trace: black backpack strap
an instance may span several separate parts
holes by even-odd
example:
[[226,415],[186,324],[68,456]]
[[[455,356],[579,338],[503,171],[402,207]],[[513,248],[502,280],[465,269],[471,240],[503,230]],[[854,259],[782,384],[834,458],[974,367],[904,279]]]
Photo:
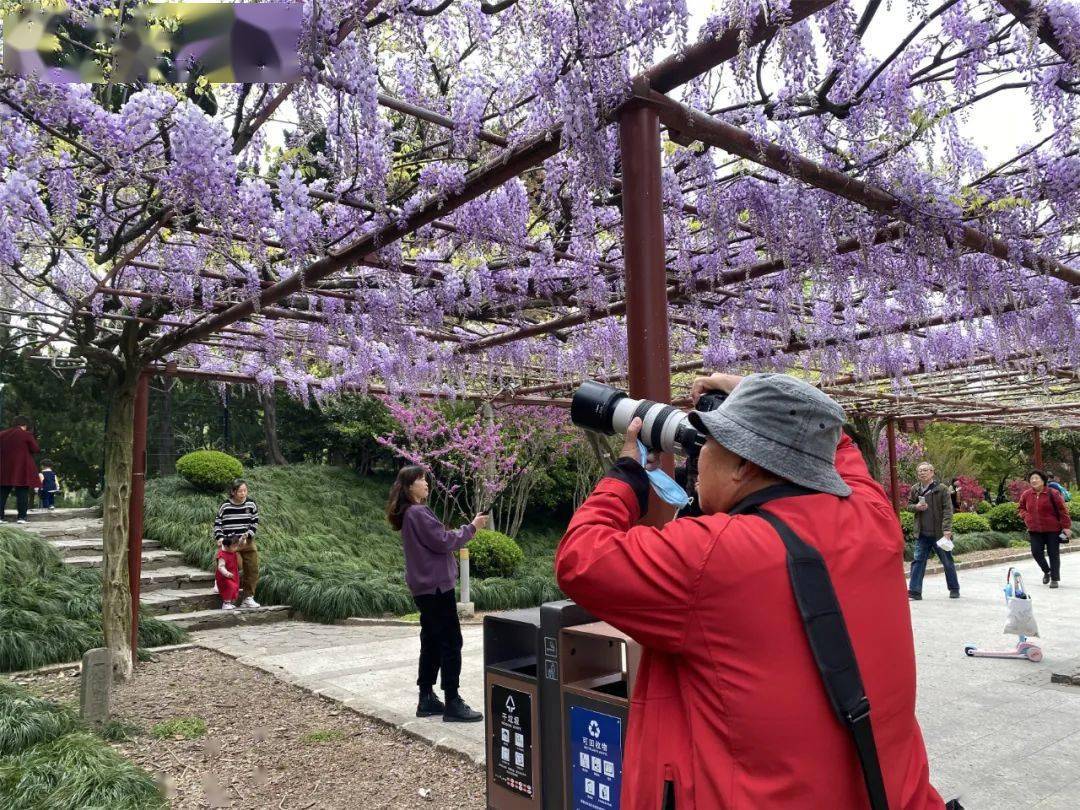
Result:
[[808,641],[831,704],[838,717],[851,733],[873,810],[888,810],[888,803],[870,719],[870,705],[865,693],[850,637],[825,563],[820,553],[804,541],[781,519],[764,510],[752,509],[777,531],[786,548],[789,577]]

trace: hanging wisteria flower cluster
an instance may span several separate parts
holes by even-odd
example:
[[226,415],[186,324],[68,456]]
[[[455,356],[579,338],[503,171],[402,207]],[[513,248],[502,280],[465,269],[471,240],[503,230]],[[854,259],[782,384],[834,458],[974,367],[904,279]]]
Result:
[[[889,215],[705,144],[664,137],[662,180],[673,360],[682,369],[796,369],[814,378],[891,379],[898,391],[915,371],[992,362],[1059,368],[1080,366],[1076,271],[1080,201],[1080,8],[1067,0],[1036,2],[1034,20],[1019,20],[993,0],[839,0],[790,25],[795,3],[736,0],[708,19],[684,0],[493,0],[352,2],[305,2],[304,79],[295,85],[125,88],[50,84],[3,75],[0,84],[0,305],[27,328],[27,345],[65,347],[104,368],[173,360],[186,367],[248,375],[265,386],[282,379],[301,398],[348,390],[545,391],[591,375],[620,380],[626,372],[623,271],[622,180],[617,118],[635,76],[692,42],[740,31],[737,56],[670,92],[673,99],[886,194],[898,207]],[[457,200],[477,172],[546,137],[559,145],[555,155],[462,205]],[[1005,156],[987,149],[986,109],[1022,122],[1025,141]],[[256,302],[251,311],[196,343],[161,341],[242,302]],[[365,239],[373,244],[360,260],[332,273],[299,276]],[[400,239],[379,240],[434,205],[439,216]],[[1007,257],[969,249],[970,231],[1000,240]],[[293,276],[306,279],[265,307],[259,297]],[[761,18],[780,25],[771,36],[750,37]]]

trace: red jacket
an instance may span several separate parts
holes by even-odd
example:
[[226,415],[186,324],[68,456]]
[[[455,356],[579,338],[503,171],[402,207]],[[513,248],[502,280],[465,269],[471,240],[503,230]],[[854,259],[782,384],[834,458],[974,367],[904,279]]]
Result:
[[1066,502],[1056,490],[1047,486],[1038,495],[1031,489],[1023,491],[1019,503],[1019,513],[1030,532],[1051,532],[1056,533],[1071,528],[1071,522]]
[[41,485],[33,454],[39,453],[39,447],[32,433],[16,426],[0,432],[0,486],[29,487],[36,489]]
[[[630,713],[622,795],[622,810],[656,810],[662,806],[665,781],[672,781],[678,810],[756,810],[782,807],[803,810],[856,810],[870,805],[850,735],[833,714],[805,636],[788,577],[784,544],[761,516],[720,514],[676,520],[659,529],[633,525],[640,517],[639,499],[630,483],[608,476],[575,514],[556,554],[559,587],[589,611],[637,639],[644,647]],[[941,809],[944,803],[930,783],[927,756],[915,712],[915,656],[903,564],[903,540],[897,519],[881,487],[870,476],[858,450],[845,436],[837,449],[836,468],[854,492],[846,498],[817,493],[776,499],[765,506],[823,554],[845,617],[869,700],[877,748],[891,810]]]

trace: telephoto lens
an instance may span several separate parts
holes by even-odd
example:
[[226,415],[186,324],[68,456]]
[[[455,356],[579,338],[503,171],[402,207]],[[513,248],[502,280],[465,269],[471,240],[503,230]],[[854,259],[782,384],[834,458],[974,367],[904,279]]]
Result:
[[[587,381],[581,385],[573,395],[571,406],[571,421],[579,427],[606,435],[624,434],[634,417],[641,417],[643,424],[638,438],[650,450],[686,455],[694,455],[705,442],[705,436],[690,424],[686,413],[673,406],[644,399],[632,399],[623,391],[595,381]],[[700,397],[698,410],[712,410],[722,403],[727,395],[711,392]]]

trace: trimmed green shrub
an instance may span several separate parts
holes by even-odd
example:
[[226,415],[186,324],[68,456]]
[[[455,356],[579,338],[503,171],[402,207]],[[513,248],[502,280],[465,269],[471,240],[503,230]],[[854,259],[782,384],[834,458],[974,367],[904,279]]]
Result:
[[193,487],[198,491],[220,493],[226,490],[233,479],[240,477],[243,472],[243,468],[239,460],[223,452],[212,450],[199,450],[187,454],[179,458],[176,463],[176,472]]
[[964,535],[979,532],[988,532],[992,530],[989,521],[980,515],[973,513],[961,512],[953,515],[952,524],[952,531],[957,535]]
[[88,733],[73,709],[35,696],[11,681],[0,681],[0,810],[75,810],[79,808],[116,808],[120,810],[140,810],[166,807],[166,802],[153,778],[112,750],[101,738]]
[[[1071,520],[1075,525],[1080,519],[1080,497],[1074,496],[1072,500],[1067,503],[1067,509]],[[1080,526],[1073,526],[1079,531],[1080,531]]]
[[915,518],[914,513],[908,510],[900,510],[899,515],[900,523],[905,539],[909,540],[915,538]]
[[[86,650],[104,645],[101,617],[101,575],[99,571],[66,567],[50,544],[37,536],[12,527],[0,526],[0,671],[8,672],[79,660]],[[142,613],[139,628],[139,645],[154,646],[176,643],[186,638],[184,632],[175,626]]]
[[992,530],[998,532],[1024,531],[1026,527],[1019,513],[1017,503],[1007,502],[994,507],[985,515]]
[[975,513],[982,515],[988,513],[994,506],[988,501],[983,500],[978,502],[975,506]]
[[524,561],[524,553],[519,545],[511,538],[501,533],[491,530],[479,530],[468,545],[470,562],[470,570],[479,579],[497,577],[510,578]]

